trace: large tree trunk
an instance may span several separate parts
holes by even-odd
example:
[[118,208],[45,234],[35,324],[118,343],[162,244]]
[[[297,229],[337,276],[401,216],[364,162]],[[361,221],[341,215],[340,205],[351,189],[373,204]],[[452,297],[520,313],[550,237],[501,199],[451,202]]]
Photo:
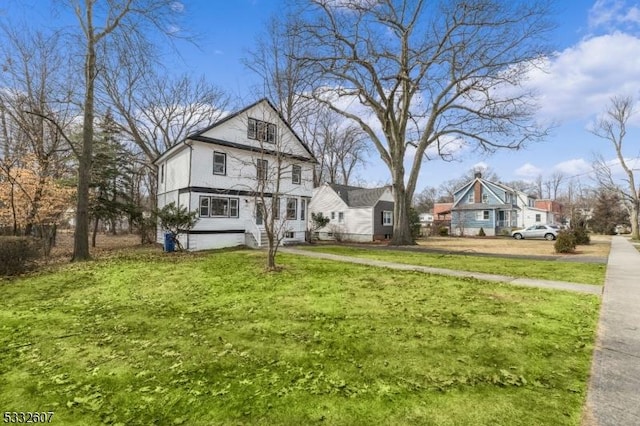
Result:
[[90,259],[89,246],[89,192],[93,142],[94,96],[96,69],[96,62],[94,40],[90,37],[87,41],[87,51],[85,61],[85,95],[83,125],[83,142],[81,154],[79,161],[78,176],[76,218],[76,224],[74,238],[74,249],[72,261],[81,261]]
[[394,198],[393,235],[391,241],[391,245],[413,245],[415,243],[411,234],[409,219],[409,212],[411,197],[412,195],[408,193],[404,183],[404,170],[401,166],[398,171],[394,175],[401,174],[398,176],[394,176],[393,194]]

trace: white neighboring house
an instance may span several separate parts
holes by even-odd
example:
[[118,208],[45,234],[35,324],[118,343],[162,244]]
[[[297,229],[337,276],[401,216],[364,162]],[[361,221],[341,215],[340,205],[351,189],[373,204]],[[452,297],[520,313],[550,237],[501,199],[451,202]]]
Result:
[[[305,242],[308,206],[313,192],[313,170],[316,160],[307,145],[300,139],[268,100],[263,99],[197,132],[193,133],[161,155],[154,163],[158,168],[158,187],[157,204],[159,209],[172,202],[198,213],[198,221],[193,229],[179,235],[180,243],[188,250],[199,250],[244,245],[258,247],[267,245],[263,216],[257,208],[259,198],[257,191],[262,187],[265,197],[279,199],[280,221],[284,222],[284,243]],[[275,169],[278,151],[282,160],[280,187],[276,194],[273,173],[266,173]],[[164,237],[159,226],[157,241],[162,244]],[[263,186],[258,183],[266,177]]]
[[394,205],[391,187],[365,188],[326,183],[314,190],[313,197],[309,206],[309,219],[312,213],[321,213],[331,221],[323,228],[316,230],[316,237],[322,240],[331,239],[338,239],[347,241],[366,242],[383,239],[390,239],[393,231],[393,215]]
[[517,197],[517,204],[521,209],[517,225],[523,228],[538,224],[555,224],[555,220],[553,212],[540,208],[535,207],[536,198],[521,191],[516,191]]

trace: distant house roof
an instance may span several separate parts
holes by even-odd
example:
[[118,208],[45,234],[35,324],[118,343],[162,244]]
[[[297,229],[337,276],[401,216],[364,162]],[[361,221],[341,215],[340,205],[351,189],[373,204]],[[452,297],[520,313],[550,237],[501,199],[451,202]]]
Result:
[[349,207],[371,207],[375,205],[385,191],[390,190],[389,186],[373,188],[366,188],[343,185],[335,184],[328,184],[348,206]]
[[435,203],[434,206],[433,212],[434,216],[446,214],[450,214],[453,203]]

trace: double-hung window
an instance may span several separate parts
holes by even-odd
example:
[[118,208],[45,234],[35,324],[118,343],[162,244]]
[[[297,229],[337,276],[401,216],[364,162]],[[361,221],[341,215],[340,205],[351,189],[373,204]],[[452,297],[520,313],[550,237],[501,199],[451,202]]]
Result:
[[224,153],[214,151],[213,158],[213,175],[226,175],[226,154]]
[[247,135],[248,139],[252,139],[269,143],[275,143],[277,130],[276,125],[272,123],[268,123],[263,121],[252,118],[249,118],[248,121],[247,131]]
[[200,198],[199,215],[202,217],[209,217],[210,215],[210,197],[206,197],[202,196]]
[[272,200],[272,205],[273,209],[274,219],[279,220],[280,218],[280,198],[274,197]]
[[257,179],[263,181],[267,179],[268,165],[268,161],[266,160],[261,159],[257,159],[256,167],[257,171]]
[[307,200],[303,199],[301,200],[300,219],[301,220],[305,220],[306,218],[306,210]]
[[297,217],[297,199],[293,198],[288,198],[287,201],[286,219],[289,220],[295,220]]
[[482,211],[477,211],[476,214],[476,220],[481,221],[488,221],[490,218],[490,214],[489,210],[484,210]]
[[293,165],[292,168],[292,183],[295,184],[300,184],[301,182],[301,178],[302,170],[301,166],[297,165]]
[[385,226],[392,226],[393,224],[393,212],[391,211],[383,211],[382,214],[382,225]]
[[240,217],[239,216],[239,199],[235,198],[230,198],[229,201],[229,217],[236,218]]

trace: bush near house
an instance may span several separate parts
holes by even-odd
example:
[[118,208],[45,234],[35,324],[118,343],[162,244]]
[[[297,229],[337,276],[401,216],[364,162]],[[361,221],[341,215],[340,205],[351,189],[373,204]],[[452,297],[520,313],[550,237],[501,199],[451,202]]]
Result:
[[556,253],[570,253],[574,251],[576,247],[576,240],[575,236],[573,232],[562,231],[558,233],[554,246]]
[[575,239],[576,246],[577,245],[586,245],[590,244],[590,237],[588,231],[583,227],[575,227],[577,228],[572,228],[570,232],[572,233]]
[[32,266],[34,261],[40,256],[40,251],[36,242],[33,238],[27,237],[21,237],[8,236],[4,237],[0,237],[0,276],[7,276],[18,275],[27,271]]
[[478,233],[478,236],[481,237],[485,237],[486,235],[486,234],[483,228],[481,227]]

